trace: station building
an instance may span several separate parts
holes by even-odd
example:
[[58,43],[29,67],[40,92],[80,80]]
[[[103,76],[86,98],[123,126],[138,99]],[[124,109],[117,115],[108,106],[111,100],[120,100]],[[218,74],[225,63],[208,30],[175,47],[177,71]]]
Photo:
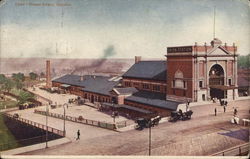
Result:
[[210,100],[213,98],[228,99],[234,99],[238,97],[237,74],[237,48],[233,43],[232,47],[222,43],[219,39],[216,38],[211,41],[210,45],[199,45],[196,43],[193,45],[167,48],[166,60],[154,61],[143,61],[140,56],[136,56],[134,65],[120,77],[110,77],[90,75],[79,76],[77,75],[68,75],[52,80],[52,86],[60,88],[89,100],[91,103],[97,102],[109,104],[112,106],[120,107],[136,111],[142,113],[146,113],[145,111],[158,113],[164,116],[168,115],[171,111],[179,109],[179,105],[189,102],[198,102]]

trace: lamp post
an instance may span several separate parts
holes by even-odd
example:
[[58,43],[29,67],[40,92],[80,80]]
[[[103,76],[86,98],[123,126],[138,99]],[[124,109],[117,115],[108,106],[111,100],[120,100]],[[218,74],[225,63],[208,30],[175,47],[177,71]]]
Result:
[[152,123],[151,122],[151,118],[149,121],[149,156],[151,156],[151,127]]
[[48,105],[46,105],[46,147],[44,148],[48,148]]
[[64,138],[66,135],[65,122],[66,118],[65,117],[66,117],[66,113],[65,106],[69,107],[68,106],[68,104],[66,102],[64,105],[63,103],[64,114],[64,122],[63,126]]

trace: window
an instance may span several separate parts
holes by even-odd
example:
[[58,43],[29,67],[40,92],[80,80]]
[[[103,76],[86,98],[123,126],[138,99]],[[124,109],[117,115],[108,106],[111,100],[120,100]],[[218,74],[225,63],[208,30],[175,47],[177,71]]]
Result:
[[160,86],[158,85],[153,85],[153,90],[158,91],[160,91]]
[[228,85],[231,86],[232,84],[232,79],[228,79]]
[[186,81],[183,81],[184,88],[186,88]]
[[183,80],[178,79],[176,80],[175,81],[175,87],[178,88],[184,88],[184,84]]
[[199,81],[199,87],[202,88],[203,86],[203,81]]
[[184,81],[183,80],[183,73],[179,70],[177,70],[174,77],[176,79],[174,80],[173,81],[173,87],[176,88],[185,88],[185,84],[186,85]]
[[173,87],[175,87],[175,80],[173,80]]
[[149,85],[147,84],[142,84],[143,89],[149,89]]
[[136,87],[140,86],[139,85],[139,83],[136,82],[132,84],[135,86]]
[[125,82],[125,87],[131,87],[131,83],[129,82]]

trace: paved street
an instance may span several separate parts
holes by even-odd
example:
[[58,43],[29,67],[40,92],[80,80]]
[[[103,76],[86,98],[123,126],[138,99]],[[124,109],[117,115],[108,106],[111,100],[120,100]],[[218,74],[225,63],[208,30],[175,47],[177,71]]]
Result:
[[[223,108],[216,103],[207,105],[197,106],[190,108],[194,111],[194,115],[192,119],[188,121],[179,121],[175,123],[165,122],[156,127],[152,127],[152,155],[210,155],[217,152],[249,141],[249,130],[247,126],[231,124],[230,120],[233,114],[233,105],[237,106],[238,110],[238,114],[240,118],[249,118],[249,104],[250,100],[244,100],[230,103],[225,114]],[[79,141],[74,141],[71,143],[59,146],[27,153],[23,155],[148,155],[148,135],[149,129],[145,129],[142,131],[132,130],[122,133],[118,133],[106,130],[95,128],[92,133],[92,137],[84,137]],[[82,132],[86,131],[87,132],[91,129],[89,126],[83,126]],[[214,107],[218,108],[217,116],[214,116]],[[85,132],[82,136],[88,136],[89,134]]]

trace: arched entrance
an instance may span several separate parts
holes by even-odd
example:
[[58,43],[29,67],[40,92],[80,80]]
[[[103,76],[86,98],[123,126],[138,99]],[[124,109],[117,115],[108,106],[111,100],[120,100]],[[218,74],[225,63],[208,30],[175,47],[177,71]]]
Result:
[[225,91],[220,89],[219,88],[224,85],[224,72],[223,67],[218,64],[216,64],[212,66],[209,72],[209,81],[210,93],[210,97],[213,98],[219,98],[217,99],[225,98]]

